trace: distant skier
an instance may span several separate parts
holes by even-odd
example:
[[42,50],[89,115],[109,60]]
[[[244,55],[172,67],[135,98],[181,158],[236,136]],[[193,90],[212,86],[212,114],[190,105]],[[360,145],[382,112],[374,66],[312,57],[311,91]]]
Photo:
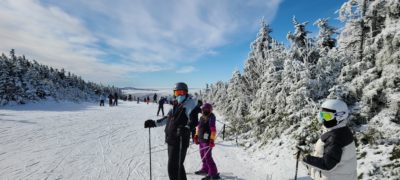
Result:
[[137,96],[137,104],[139,104],[140,100],[139,96],[138,98]]
[[315,180],[332,180],[330,179],[339,180],[357,180],[357,166],[356,149],[351,130],[346,125],[348,122],[349,111],[347,105],[343,101],[334,99],[327,99],[321,106],[319,114],[319,119],[325,128],[325,131],[315,145],[315,149],[313,155],[308,155],[303,158],[303,161],[306,166],[310,167],[310,175]]
[[164,116],[164,104],[166,100],[165,98],[161,97],[158,103],[159,106],[158,107],[157,116],[159,116],[160,109],[162,112],[162,116]]
[[194,115],[193,116],[192,111],[196,105],[196,101],[194,101],[188,93],[188,86],[184,83],[180,82],[175,85],[174,91],[174,95],[176,98],[176,102],[173,106],[172,110],[168,114],[167,123],[165,127],[165,135],[166,141],[168,145],[168,174],[170,180],[187,180],[184,164],[185,159],[190,138],[190,125]]
[[220,179],[220,177],[215,163],[212,156],[212,150],[215,146],[214,142],[216,138],[216,125],[215,127],[216,118],[212,111],[212,105],[206,102],[202,107],[202,115],[199,122],[198,126],[196,128],[196,133],[194,137],[194,143],[200,145],[200,154],[202,161],[202,168],[194,173],[200,175],[208,175],[205,177],[201,180],[209,180]]
[[156,103],[157,103],[157,94],[155,93],[153,97],[153,102]]
[[148,95],[146,99],[147,104],[149,104],[150,100],[150,97]]
[[114,105],[117,106],[118,106],[118,94],[116,93],[114,93]]
[[111,93],[110,93],[108,97],[109,101],[109,106],[113,106],[113,97]]
[[104,106],[106,97],[105,96],[103,93],[101,94],[99,100],[100,98],[100,106]]

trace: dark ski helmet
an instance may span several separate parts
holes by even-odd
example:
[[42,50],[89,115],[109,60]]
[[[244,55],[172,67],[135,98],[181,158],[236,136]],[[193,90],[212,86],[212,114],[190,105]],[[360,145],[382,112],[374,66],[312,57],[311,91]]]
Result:
[[186,83],[182,82],[179,82],[175,84],[174,92],[176,90],[184,90],[188,91],[188,87]]

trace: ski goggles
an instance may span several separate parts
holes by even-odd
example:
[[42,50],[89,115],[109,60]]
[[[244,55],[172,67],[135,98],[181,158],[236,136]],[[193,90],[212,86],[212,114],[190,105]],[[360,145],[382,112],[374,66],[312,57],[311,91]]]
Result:
[[174,96],[183,96],[187,95],[187,91],[185,90],[174,90]]
[[339,112],[335,113],[331,112],[321,111],[319,114],[321,119],[325,120],[326,121],[330,121],[334,119],[335,117],[344,115],[346,113],[344,112]]

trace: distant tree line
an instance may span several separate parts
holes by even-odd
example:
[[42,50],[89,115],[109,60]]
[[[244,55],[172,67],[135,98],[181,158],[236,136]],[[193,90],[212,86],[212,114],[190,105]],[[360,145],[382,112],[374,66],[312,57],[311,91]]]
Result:
[[63,69],[58,69],[41,64],[34,60],[30,61],[23,56],[16,56],[14,48],[12,49],[8,57],[3,53],[0,57],[0,105],[6,105],[11,103],[22,104],[32,101],[38,101],[47,99],[75,101],[91,101],[97,99],[101,93],[107,94],[116,92],[120,94],[122,92],[117,88],[84,81],[80,76],[67,72]]

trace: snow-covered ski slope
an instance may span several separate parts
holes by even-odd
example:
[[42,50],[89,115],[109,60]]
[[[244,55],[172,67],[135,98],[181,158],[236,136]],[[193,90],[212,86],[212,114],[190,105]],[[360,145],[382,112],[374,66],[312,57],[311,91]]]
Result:
[[[39,104],[31,104],[20,106],[1,107],[0,112],[0,179],[97,179],[126,179],[145,180],[149,178],[148,129],[144,129],[144,120],[149,119],[157,119],[156,113],[157,105],[132,102],[120,102],[119,107],[100,107],[96,104],[84,103],[78,104],[67,102],[48,102]],[[213,155],[219,170],[224,179],[246,179],[250,180],[283,179],[293,179],[295,170],[295,161],[290,150],[278,147],[254,151],[245,150],[241,147],[237,147],[234,142],[224,141],[219,136]],[[161,180],[168,179],[167,170],[167,147],[164,141],[164,126],[151,129],[153,179]],[[192,144],[189,149],[185,164],[189,179],[201,179],[202,176],[193,175],[193,171],[200,169],[200,159],[197,146]],[[306,179],[304,167],[300,166],[299,179]],[[221,124],[218,124],[218,129],[221,129]],[[171,108],[167,104],[166,109]]]

